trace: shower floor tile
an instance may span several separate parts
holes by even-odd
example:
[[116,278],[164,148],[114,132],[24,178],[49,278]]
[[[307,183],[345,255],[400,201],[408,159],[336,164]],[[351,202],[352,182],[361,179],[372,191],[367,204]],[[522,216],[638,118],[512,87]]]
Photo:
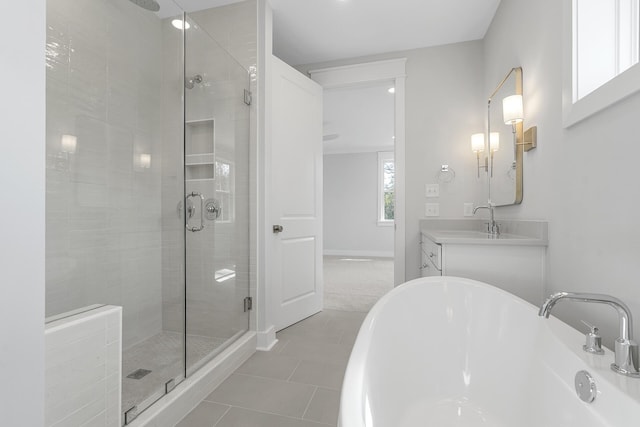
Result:
[[[123,412],[145,401],[155,394],[157,399],[164,392],[165,382],[184,375],[184,359],[183,334],[171,332],[162,332],[140,343],[133,346],[123,352],[122,408]],[[200,336],[196,335],[188,335],[189,344],[187,351],[187,360],[190,366],[198,362],[213,352],[227,341],[225,339]],[[129,378],[129,375],[141,369],[151,371],[139,379]]]

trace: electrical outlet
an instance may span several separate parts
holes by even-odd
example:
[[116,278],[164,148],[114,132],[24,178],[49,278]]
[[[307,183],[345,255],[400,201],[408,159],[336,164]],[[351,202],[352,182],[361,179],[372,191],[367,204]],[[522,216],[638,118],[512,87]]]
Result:
[[439,184],[425,184],[425,197],[430,198],[440,197],[439,196]]
[[425,203],[425,216],[428,217],[435,217],[439,216],[439,203]]
[[467,217],[473,216],[474,203],[464,203],[464,216]]

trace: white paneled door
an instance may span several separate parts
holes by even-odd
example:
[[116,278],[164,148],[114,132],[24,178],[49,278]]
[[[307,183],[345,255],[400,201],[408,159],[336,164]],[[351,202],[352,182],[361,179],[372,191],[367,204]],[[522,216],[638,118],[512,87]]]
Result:
[[280,330],[322,310],[323,303],[322,258],[322,87],[277,58],[273,57],[272,103],[271,175],[269,208],[273,241],[270,268],[276,330]]

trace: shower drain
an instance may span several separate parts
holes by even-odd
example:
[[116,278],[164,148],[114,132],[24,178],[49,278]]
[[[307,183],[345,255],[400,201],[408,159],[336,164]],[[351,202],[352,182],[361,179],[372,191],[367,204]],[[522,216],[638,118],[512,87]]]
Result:
[[151,370],[143,369],[138,369],[127,375],[127,378],[139,380],[140,379],[152,372]]

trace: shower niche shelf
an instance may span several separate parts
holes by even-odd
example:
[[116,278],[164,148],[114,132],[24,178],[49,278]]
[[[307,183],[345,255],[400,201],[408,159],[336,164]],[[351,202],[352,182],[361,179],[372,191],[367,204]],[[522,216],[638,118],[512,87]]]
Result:
[[200,120],[192,120],[185,123],[185,175],[186,180],[191,181],[214,180],[215,176],[214,135],[214,119],[204,119]]

